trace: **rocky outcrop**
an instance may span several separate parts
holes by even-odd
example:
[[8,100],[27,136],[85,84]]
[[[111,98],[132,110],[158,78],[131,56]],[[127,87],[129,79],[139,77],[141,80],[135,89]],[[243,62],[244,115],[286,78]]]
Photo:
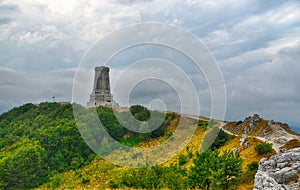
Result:
[[[223,127],[223,129],[235,135],[241,135],[245,134],[249,137],[255,137],[263,141],[266,141],[273,144],[273,149],[277,152],[279,151],[281,147],[285,146],[287,142],[288,142],[295,139],[300,141],[300,135],[290,130],[290,129],[287,124],[285,124],[281,122],[276,122],[272,120],[270,121],[265,120],[258,115],[259,114],[254,114],[253,116],[245,118],[245,119],[246,120],[235,123],[229,123]],[[241,140],[241,144],[245,143],[242,136]]]
[[300,181],[299,177],[300,173],[300,147],[286,151],[282,151],[275,155],[270,157],[269,159],[263,158],[260,162],[259,168],[255,176],[254,186],[254,190],[300,190]]
[[255,125],[257,125],[262,119],[258,114],[254,114],[253,116],[249,118],[250,122],[248,132],[252,131]]
[[270,129],[267,122],[257,114],[253,114],[255,115],[248,117],[243,120],[245,121],[240,121],[234,124],[232,123],[225,126],[224,128],[228,130],[237,135],[241,134],[245,134],[252,135],[252,134],[259,135],[263,136],[265,132],[266,132],[270,131],[267,129]]

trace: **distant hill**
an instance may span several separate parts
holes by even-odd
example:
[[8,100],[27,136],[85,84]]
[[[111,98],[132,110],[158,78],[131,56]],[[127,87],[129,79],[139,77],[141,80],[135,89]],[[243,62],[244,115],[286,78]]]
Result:
[[292,125],[290,125],[290,128],[297,133],[300,134],[300,128]]

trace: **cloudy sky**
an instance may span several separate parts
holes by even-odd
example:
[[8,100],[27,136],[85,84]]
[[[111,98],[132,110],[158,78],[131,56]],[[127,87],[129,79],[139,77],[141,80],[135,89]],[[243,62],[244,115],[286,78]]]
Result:
[[[132,24],[151,22],[157,22],[169,24],[180,27],[196,36],[205,43],[212,53],[223,74],[227,92],[227,101],[226,120],[240,120],[249,115],[256,113],[267,119],[273,119],[300,126],[300,74],[300,1],[276,0],[269,1],[253,0],[166,0],[162,1],[154,0],[62,0],[0,0],[0,112],[4,112],[13,107],[29,102],[51,101],[54,95],[58,101],[72,101],[72,86],[75,72],[83,56],[93,43],[114,31]],[[112,69],[112,81],[116,80],[113,74],[121,71]],[[133,97],[137,100],[140,99],[137,92]],[[171,93],[162,90],[162,94]]]

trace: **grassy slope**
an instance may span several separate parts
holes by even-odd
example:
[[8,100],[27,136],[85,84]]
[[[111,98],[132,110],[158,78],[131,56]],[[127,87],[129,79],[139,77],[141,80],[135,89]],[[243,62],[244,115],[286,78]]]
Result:
[[[112,179],[117,179],[127,169],[125,168],[115,166],[104,160],[98,157],[96,157],[91,164],[75,171],[71,170],[71,171],[59,174],[51,178],[51,182],[44,185],[37,189],[47,189],[51,188],[66,189],[99,189],[108,188],[108,182]],[[263,156],[258,156],[254,149],[255,145],[261,143],[261,141],[255,138],[249,138],[250,147],[245,150],[241,150],[241,156],[243,159],[243,169],[245,172],[247,164],[248,164],[254,161],[260,162],[259,161]],[[194,135],[188,144],[189,149],[193,152],[194,156],[200,148],[201,142],[205,133],[204,128],[198,127],[197,128]],[[240,138],[236,137],[228,142],[222,147],[220,149],[221,152],[225,150],[231,150],[238,147]],[[140,143],[138,146],[141,147],[150,147],[159,144],[164,141],[166,137],[163,137],[155,139],[150,139],[149,141]],[[185,148],[181,148],[183,149],[174,157],[162,165],[164,166],[168,166],[171,164],[175,164],[178,162],[178,158],[180,154],[188,155]],[[170,126],[167,128],[167,132],[174,132],[180,118],[176,115],[175,119],[170,122]],[[238,189],[253,189],[253,183],[249,184],[246,183],[238,185]],[[192,159],[189,159],[187,163],[183,166],[188,167],[192,166]]]
[[[64,173],[55,175],[51,178],[51,182],[43,185],[36,189],[51,189],[55,188],[62,189],[99,189],[108,188],[108,183],[110,179],[115,179],[123,173],[127,168],[117,167],[104,160],[99,157],[96,157],[91,164],[75,171],[72,170]],[[205,132],[204,128],[197,127],[193,137],[187,145],[195,156],[199,148]],[[167,137],[158,137],[160,138],[151,139],[145,142],[141,142],[137,147],[150,147],[158,145],[164,141]],[[166,135],[167,134],[176,130],[180,118],[177,114],[174,120],[172,120],[166,131]],[[172,164],[177,164],[179,155],[182,154],[187,155],[186,149],[182,148],[177,155],[162,165],[164,166],[168,166]],[[190,159],[185,165],[186,168],[192,165],[192,160]],[[89,182],[84,183],[84,179],[89,179]]]
[[[241,156],[243,160],[243,171],[245,172],[247,168],[247,164],[249,164],[254,161],[255,161],[259,162],[260,160],[261,159],[267,155],[258,155],[256,151],[254,149],[255,145],[264,142],[256,138],[250,137],[249,136],[248,142],[250,143],[250,147],[249,147],[246,149],[242,149],[240,152]],[[230,150],[237,149],[237,148],[239,145],[239,140],[241,136],[240,136],[236,138],[235,138],[227,143],[222,147],[219,149],[222,151],[226,150]],[[270,154],[270,155],[275,154],[275,153],[274,149]],[[269,156],[268,154],[267,156]]]
[[51,178],[51,182],[43,185],[36,189],[100,189],[107,188],[107,184],[110,179],[117,178],[121,174],[120,170],[124,170],[124,169],[117,167],[110,163],[98,157],[97,157],[87,166],[82,168],[75,171],[73,170],[56,175]]

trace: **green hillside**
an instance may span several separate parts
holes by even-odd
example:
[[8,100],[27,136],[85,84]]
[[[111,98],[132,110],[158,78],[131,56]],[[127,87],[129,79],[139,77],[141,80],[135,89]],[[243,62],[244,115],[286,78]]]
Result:
[[[198,126],[193,137],[185,148],[176,156],[162,165],[148,168],[130,169],[113,165],[97,156],[86,144],[82,138],[76,125],[71,104],[47,103],[42,103],[38,105],[27,104],[0,115],[0,189],[29,189],[33,188],[44,189],[73,189],[126,188],[143,189],[156,188],[179,189],[195,188],[212,189],[231,189],[251,186],[256,169],[250,166],[261,159],[261,156],[250,158],[242,154],[234,154],[230,151],[239,140],[235,137],[221,131],[210,150],[200,154],[198,152],[205,133],[212,129],[206,120],[199,121]],[[119,123],[112,109],[105,107],[97,107],[97,113],[99,118],[104,125],[105,130],[116,140],[127,146],[148,147],[158,144],[171,137],[176,128],[180,116],[175,113],[167,113],[159,127],[150,133],[139,133],[128,130]],[[147,120],[150,115],[159,120],[161,113],[146,110],[138,105],[129,109],[135,118],[141,121]],[[124,122],[131,125],[136,125],[135,120],[130,117],[130,113],[125,111],[120,113]],[[92,123],[88,110],[78,105],[73,105],[79,107],[83,119]],[[252,150],[254,145],[261,142],[253,141]],[[92,135],[101,136],[101,133]],[[99,137],[99,141],[104,140]],[[248,167],[243,163],[248,163]]]
[[8,112],[0,116],[0,179],[0,188],[19,189],[36,187],[48,181],[50,176],[56,173],[67,171],[71,169],[75,169],[88,164],[92,161],[95,155],[82,139],[75,124],[72,112],[72,108],[70,104],[64,105],[60,105],[56,103],[42,103],[38,106],[31,104],[26,104],[18,108],[15,108]]

